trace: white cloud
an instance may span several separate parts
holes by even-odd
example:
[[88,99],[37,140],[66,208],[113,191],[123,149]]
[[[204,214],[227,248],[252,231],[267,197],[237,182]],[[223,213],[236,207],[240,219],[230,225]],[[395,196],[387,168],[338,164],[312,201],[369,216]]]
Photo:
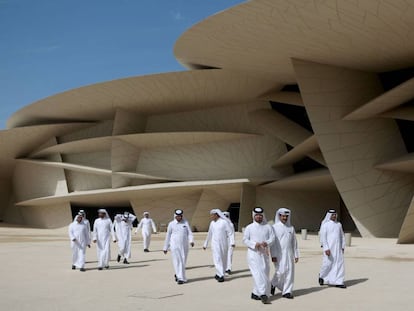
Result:
[[173,20],[178,21],[179,21],[183,19],[184,19],[184,17],[180,11],[171,11],[171,15],[173,19]]

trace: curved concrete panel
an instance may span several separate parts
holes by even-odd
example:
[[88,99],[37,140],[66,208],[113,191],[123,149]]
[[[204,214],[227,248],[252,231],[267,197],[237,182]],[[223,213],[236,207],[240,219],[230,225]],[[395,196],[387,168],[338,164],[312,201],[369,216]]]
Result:
[[383,1],[379,0],[363,1],[314,1],[292,0],[255,0],[246,2],[207,18],[189,29],[177,40],[174,50],[177,60],[191,68],[192,64],[267,74],[273,81],[293,83],[298,79],[289,58],[294,57],[316,62],[375,72],[394,70],[414,65],[414,60],[410,55],[414,54],[414,18],[414,3],[405,1]]
[[276,181],[259,187],[260,188],[267,188],[279,190],[287,190],[310,191],[331,191],[336,192],[337,190],[331,175],[328,169],[319,169],[293,175]]
[[354,111],[344,117],[344,120],[357,120],[370,118],[375,117],[380,114],[397,107],[401,105],[414,98],[414,77],[405,82],[373,99],[361,107],[358,108]]
[[117,110],[120,109],[143,115],[175,112],[208,108],[216,106],[234,105],[253,100],[278,84],[259,75],[252,75],[240,72],[234,72],[222,70],[203,70],[195,71],[176,72],[129,78],[116,80],[83,87],[58,94],[39,101],[16,112],[8,121],[7,126],[11,128],[48,122],[77,121],[113,120]]
[[361,234],[366,237],[397,237],[399,232],[414,192],[414,183],[410,175],[382,172],[374,168],[377,163],[391,159],[406,153],[404,144],[397,126],[394,120],[382,119],[375,119],[355,121],[342,120],[344,116],[380,94],[382,89],[378,79],[375,74],[363,72],[298,60],[293,61],[304,103],[328,168],[343,199]]
[[247,183],[250,181],[247,179],[237,179],[233,180],[198,181],[152,184],[127,187],[116,189],[104,189],[74,192],[64,195],[51,196],[24,201],[16,203],[17,206],[49,206],[67,203],[100,205],[102,206],[119,205],[128,204],[136,198],[155,197],[162,194],[169,194],[173,195],[177,193],[176,191],[181,191],[209,189],[215,190],[224,187]]
[[124,135],[100,137],[86,139],[82,139],[51,146],[31,154],[31,157],[42,157],[57,153],[64,154],[70,154],[95,152],[99,151],[110,150],[114,139],[122,140],[129,144],[142,149],[170,146],[187,145],[206,143],[230,140],[234,140],[253,137],[256,136],[252,134],[234,133],[206,132],[171,132],[167,133],[143,133]]

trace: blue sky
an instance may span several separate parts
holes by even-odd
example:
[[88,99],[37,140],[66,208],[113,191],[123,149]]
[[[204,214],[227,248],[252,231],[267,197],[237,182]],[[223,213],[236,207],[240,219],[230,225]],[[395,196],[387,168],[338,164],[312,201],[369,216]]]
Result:
[[241,0],[0,0],[0,129],[4,129],[7,118],[18,109],[35,101],[60,92],[85,85],[124,77],[171,71],[184,70],[173,57],[173,47],[177,38],[192,25],[217,12],[242,2]]

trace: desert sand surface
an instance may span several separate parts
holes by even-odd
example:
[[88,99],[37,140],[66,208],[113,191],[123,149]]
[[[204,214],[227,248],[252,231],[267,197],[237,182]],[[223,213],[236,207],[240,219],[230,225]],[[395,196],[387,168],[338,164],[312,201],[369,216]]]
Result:
[[[261,310],[265,309],[308,310],[414,310],[413,282],[414,274],[414,245],[397,245],[395,239],[371,239],[353,238],[351,247],[346,249],[346,290],[317,285],[317,277],[321,262],[321,252],[316,235],[310,235],[306,241],[298,235],[301,257],[300,262],[296,265],[295,300],[282,299],[280,293],[271,298],[272,305],[264,305],[250,299],[252,281],[246,262],[246,248],[241,244],[242,235],[237,233],[237,247],[234,252],[233,273],[224,283],[217,283],[213,278],[215,271],[212,265],[211,251],[201,249],[206,233],[195,233],[196,246],[190,250],[187,275],[189,282],[178,286],[173,279],[174,274],[170,255],[164,255],[161,251],[165,234],[153,235],[150,253],[143,253],[141,235],[134,235],[131,265],[125,265],[112,261],[109,270],[100,271],[96,270],[96,248],[87,249],[87,272],[71,271],[71,254],[66,228],[51,230],[12,227],[2,224],[0,228],[0,310],[142,310],[172,311],[195,310],[199,311],[216,309],[227,310]],[[116,257],[116,244],[112,244],[112,259]]]

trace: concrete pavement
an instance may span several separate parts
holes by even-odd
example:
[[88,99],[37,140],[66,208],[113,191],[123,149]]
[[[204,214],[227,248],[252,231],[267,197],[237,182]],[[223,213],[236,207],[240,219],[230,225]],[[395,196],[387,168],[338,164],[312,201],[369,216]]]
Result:
[[[202,311],[217,308],[228,311],[233,310],[261,310],[265,309],[314,310],[409,310],[414,304],[412,289],[414,270],[414,245],[397,245],[395,239],[369,239],[353,238],[353,246],[346,250],[346,276],[348,289],[321,287],[316,283],[321,260],[321,252],[318,242],[317,236],[308,236],[308,240],[302,241],[298,235],[301,257],[296,267],[295,300],[284,300],[279,294],[272,298],[272,305],[263,305],[259,302],[250,300],[252,281],[246,264],[246,250],[241,241],[241,234],[237,234],[237,247],[234,253],[234,273],[226,282],[219,284],[213,278],[215,273],[212,263],[210,250],[203,251],[201,247],[206,234],[196,233],[196,247],[190,250],[187,275],[190,283],[179,286],[173,280],[173,271],[170,255],[165,256],[161,251],[165,234],[154,235],[150,253],[143,253],[142,242],[139,235],[134,236],[131,264],[126,266],[113,261],[109,270],[100,271],[96,269],[96,252],[94,246],[87,251],[87,272],[71,271],[71,254],[66,229],[46,230],[20,228],[0,227],[0,310],[120,310],[154,310],[158,311],[193,310]],[[116,258],[116,244],[112,248],[112,259]]]

